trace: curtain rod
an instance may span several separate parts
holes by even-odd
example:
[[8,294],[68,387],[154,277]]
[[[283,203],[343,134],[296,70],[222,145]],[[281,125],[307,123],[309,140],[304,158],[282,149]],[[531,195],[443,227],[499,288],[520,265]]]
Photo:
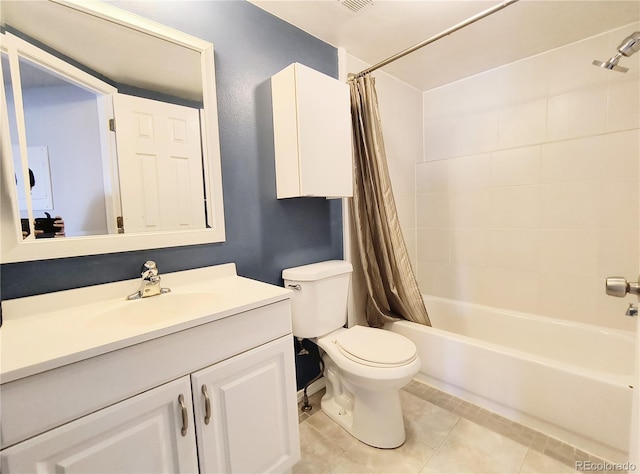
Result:
[[497,12],[518,1],[519,0],[507,0],[502,3],[481,12],[451,27],[432,37],[402,51],[352,76],[350,75],[351,78],[359,78],[384,66],[411,53],[448,35]]

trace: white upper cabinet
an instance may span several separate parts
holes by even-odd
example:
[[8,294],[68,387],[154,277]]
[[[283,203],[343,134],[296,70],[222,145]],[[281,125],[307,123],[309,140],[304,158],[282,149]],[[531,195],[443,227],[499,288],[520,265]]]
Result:
[[298,63],[294,63],[271,77],[276,173],[277,198],[308,196],[331,197],[352,197],[352,145],[349,88],[347,84]]

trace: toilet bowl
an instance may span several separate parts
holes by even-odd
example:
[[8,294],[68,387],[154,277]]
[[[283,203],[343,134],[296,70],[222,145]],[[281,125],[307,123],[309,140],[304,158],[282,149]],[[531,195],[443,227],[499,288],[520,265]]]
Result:
[[421,367],[415,345],[406,338],[385,330],[359,326],[348,329],[341,328],[317,340],[318,345],[324,352],[323,360],[325,365],[326,392],[321,401],[321,409],[333,420],[358,439],[369,445],[380,448],[396,448],[405,442],[405,434],[399,390],[411,381]]
[[421,367],[415,345],[408,338],[386,330],[360,326],[354,326],[348,329],[343,327],[347,322],[347,309],[351,264],[338,260],[318,263],[282,270],[285,287],[293,289],[292,310],[292,323],[294,337],[314,339],[323,353],[324,371],[327,389],[321,401],[321,408],[329,417],[362,442],[378,448],[396,448],[405,442],[405,433],[400,401],[400,389],[412,380]]

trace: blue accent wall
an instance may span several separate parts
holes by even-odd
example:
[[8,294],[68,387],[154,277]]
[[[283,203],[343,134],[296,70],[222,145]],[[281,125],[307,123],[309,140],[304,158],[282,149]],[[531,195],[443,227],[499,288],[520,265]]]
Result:
[[246,2],[213,0],[209,1],[111,1],[114,5],[214,43],[226,228],[226,243],[214,244],[9,264],[1,266],[1,298],[8,299],[134,278],[138,277],[141,264],[148,259],[155,260],[161,272],[170,272],[235,261],[240,275],[278,285],[282,285],[281,272],[283,268],[330,259],[342,258],[342,217],[340,201],[317,198],[276,199],[272,117],[271,112],[270,77],[293,62],[298,62],[337,78],[337,49]]

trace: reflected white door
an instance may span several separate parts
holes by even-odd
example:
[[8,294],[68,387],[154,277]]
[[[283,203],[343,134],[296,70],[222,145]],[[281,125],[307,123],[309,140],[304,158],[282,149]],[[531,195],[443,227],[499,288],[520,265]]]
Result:
[[117,93],[114,97],[114,107],[121,196],[124,228],[126,233],[135,232],[194,229],[205,229],[204,193],[199,110],[191,108]]

